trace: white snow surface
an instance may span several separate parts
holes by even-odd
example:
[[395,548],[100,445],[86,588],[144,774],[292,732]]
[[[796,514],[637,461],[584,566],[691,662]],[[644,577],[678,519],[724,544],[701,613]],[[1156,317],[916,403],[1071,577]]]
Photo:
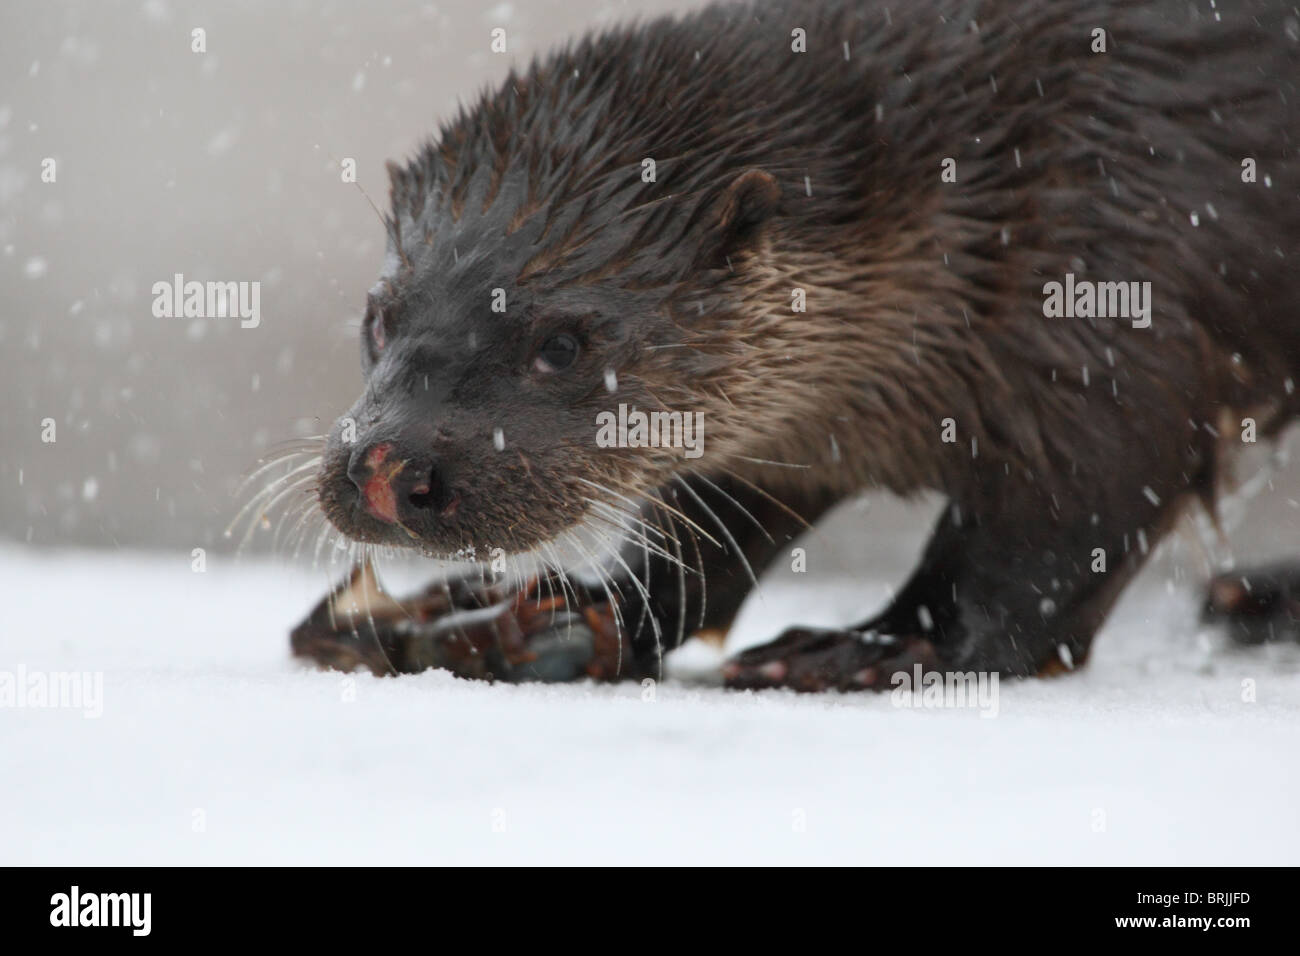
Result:
[[[1236,650],[1195,627],[1195,584],[1168,587],[1160,573],[1147,574],[1107,623],[1088,667],[1067,678],[1002,683],[994,719],[974,709],[902,710],[886,695],[799,696],[788,692],[736,693],[669,678],[647,703],[638,685],[495,686],[462,681],[440,672],[385,679],[308,670],[288,657],[287,632],[323,594],[326,578],[265,560],[210,559],[205,573],[192,573],[188,555],[27,550],[0,546],[0,575],[7,598],[0,626],[0,671],[102,671],[102,717],[73,709],[0,708],[0,864],[858,863],[1295,864],[1300,852],[1300,672],[1294,647]],[[785,623],[848,623],[883,598],[887,587],[807,576],[797,587],[778,580],[747,606],[733,634],[733,647],[775,635]],[[1243,681],[1254,681],[1256,700],[1243,700]]]

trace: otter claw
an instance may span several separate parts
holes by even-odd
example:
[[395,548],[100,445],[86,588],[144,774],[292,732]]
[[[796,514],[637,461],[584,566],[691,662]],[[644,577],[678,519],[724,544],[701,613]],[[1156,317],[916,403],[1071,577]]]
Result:
[[727,686],[739,689],[759,689],[785,687],[800,691],[887,689],[895,673],[909,670],[918,663],[931,670],[937,668],[938,660],[934,646],[923,638],[867,631],[794,628],[770,643],[746,650],[723,666],[723,676]]

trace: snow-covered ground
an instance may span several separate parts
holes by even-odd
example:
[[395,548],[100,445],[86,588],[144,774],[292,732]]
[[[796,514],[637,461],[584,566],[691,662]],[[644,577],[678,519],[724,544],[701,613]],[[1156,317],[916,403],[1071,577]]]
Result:
[[[435,673],[389,679],[305,671],[287,653],[286,633],[322,593],[325,578],[268,561],[210,558],[205,573],[192,573],[189,555],[33,551],[0,546],[5,605],[0,625],[0,672],[102,672],[101,716],[78,709],[0,708],[0,864],[585,862],[1096,863],[1295,863],[1300,857],[1300,670],[1295,647],[1234,651],[1195,629],[1192,585],[1168,588],[1162,571],[1146,575],[1102,634],[1089,669],[1063,679],[1002,684],[995,718],[973,709],[899,710],[888,697],[732,693],[679,680],[664,682],[649,703],[639,686],[486,686]],[[884,582],[866,592],[844,580],[808,577],[797,592],[778,580],[747,608],[732,638],[743,644],[772,635],[786,622],[848,621],[883,597]],[[1243,681],[1254,681],[1255,701],[1243,700]]]

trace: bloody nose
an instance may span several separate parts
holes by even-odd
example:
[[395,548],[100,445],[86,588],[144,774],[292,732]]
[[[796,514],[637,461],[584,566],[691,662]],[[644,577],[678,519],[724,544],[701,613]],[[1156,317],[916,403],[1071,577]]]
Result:
[[419,513],[432,509],[448,517],[454,510],[455,500],[449,500],[436,468],[426,457],[405,457],[388,441],[364,448],[358,447],[349,460],[348,475],[359,490],[366,509],[375,517],[388,523],[404,523]]

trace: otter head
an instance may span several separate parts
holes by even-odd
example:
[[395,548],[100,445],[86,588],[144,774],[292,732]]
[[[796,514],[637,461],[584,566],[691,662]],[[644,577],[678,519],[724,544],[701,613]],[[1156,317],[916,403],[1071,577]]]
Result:
[[745,250],[754,248],[755,226],[774,210],[780,195],[773,177],[755,170],[741,171],[684,194],[642,183],[637,165],[606,171],[593,181],[538,184],[535,160],[473,163],[431,148],[404,170],[390,165],[393,208],[384,274],[368,295],[360,336],[364,391],[330,431],[317,487],[328,520],[352,540],[418,548],[436,556],[484,558],[497,547],[510,554],[537,550],[584,523],[614,522],[648,492],[667,483],[683,464],[684,448],[610,447],[598,440],[601,418],[625,409],[701,412],[710,374],[734,358],[717,317],[734,293],[728,284]]

